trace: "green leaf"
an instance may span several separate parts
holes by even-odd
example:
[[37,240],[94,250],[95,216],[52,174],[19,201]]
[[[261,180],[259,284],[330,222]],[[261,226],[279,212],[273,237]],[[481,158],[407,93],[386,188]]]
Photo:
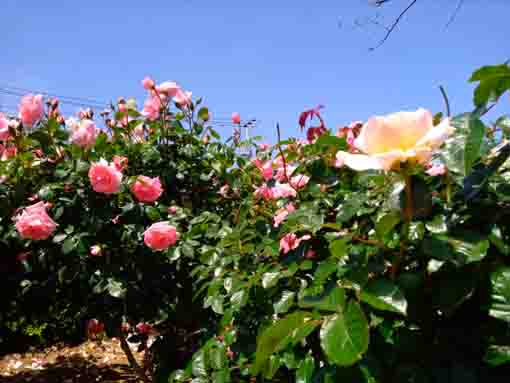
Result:
[[281,273],[279,272],[267,272],[269,273],[264,273],[262,277],[262,285],[264,289],[266,289],[272,287],[276,285],[280,277]]
[[364,203],[364,197],[359,195],[353,195],[341,205],[338,208],[338,213],[336,219],[336,223],[342,223],[348,221],[354,217],[358,212]]
[[341,259],[348,255],[348,245],[347,247],[348,239],[346,238],[341,238],[343,239],[339,239],[332,241],[329,245],[329,249],[332,255],[337,258]]
[[235,310],[239,310],[241,307],[245,305],[248,299],[249,294],[247,290],[243,289],[242,289],[233,294],[230,299],[232,306]]
[[288,291],[284,291],[281,297],[277,302],[273,304],[274,310],[276,314],[280,314],[288,312],[289,309],[293,306],[295,298],[295,292]]
[[145,209],[147,216],[151,221],[157,221],[161,219],[160,210],[155,207],[151,206],[147,206]]
[[326,292],[320,296],[306,296],[299,302],[299,306],[305,308],[311,308],[323,311],[340,312],[345,309],[345,303],[346,299],[344,290],[338,287],[334,287]]
[[491,345],[488,349],[484,358],[486,362],[493,366],[499,366],[510,362],[510,346],[504,345]]
[[381,279],[371,281],[367,284],[361,293],[361,300],[375,308],[380,310],[391,311],[405,315],[407,314],[407,302],[405,297],[397,285],[388,280]]
[[193,355],[192,360],[192,372],[195,377],[207,377],[207,364],[205,356],[205,352],[202,350],[200,350]]
[[312,383],[312,378],[315,367],[315,362],[314,358],[310,355],[307,355],[305,359],[301,362],[299,367],[297,371],[296,372],[296,378],[295,382],[298,383]]
[[499,270],[491,274],[492,294],[492,300],[489,312],[490,315],[496,318],[510,323],[510,266]]
[[468,132],[466,138],[464,153],[464,174],[469,174],[473,166],[476,161],[480,156],[480,151],[485,133],[486,128],[480,119],[474,118],[467,120],[469,121],[468,128],[467,126]]
[[480,82],[474,92],[474,104],[479,107],[485,105],[490,101],[497,101],[506,90],[510,89],[510,69],[508,65],[502,64],[503,65],[486,66],[479,69],[473,73],[470,79],[470,82]]
[[383,216],[376,224],[375,227],[376,233],[378,238],[382,240],[386,235],[390,233],[401,220],[401,215],[399,211],[393,211]]
[[316,322],[311,320],[311,314],[304,311],[296,311],[277,321],[263,331],[257,338],[256,358],[253,367],[253,373],[258,374],[266,364],[270,356],[274,353],[280,351],[293,341],[302,336],[302,332],[299,332],[310,322]]
[[124,298],[126,294],[126,289],[121,282],[112,278],[109,278],[108,281],[106,288],[111,297],[118,298]]
[[231,380],[230,372],[228,369],[224,369],[220,371],[215,371],[212,375],[212,382],[217,383],[229,383],[233,380]]
[[365,316],[361,308],[358,303],[351,301],[347,306],[346,310],[342,312],[326,318],[322,325],[320,332],[320,336],[321,346],[330,362],[342,366],[349,366],[360,360],[368,348],[369,338],[369,327]]
[[227,359],[225,347],[214,347],[209,350],[209,359],[211,367],[216,370],[220,370],[224,368],[227,364]]
[[315,143],[317,147],[325,146],[329,149],[336,152],[342,150],[346,150],[347,148],[347,144],[345,139],[330,135],[324,134],[319,137]]
[[62,247],[62,252],[63,254],[67,254],[74,250],[76,247],[78,243],[78,242],[75,237],[69,237],[63,242]]

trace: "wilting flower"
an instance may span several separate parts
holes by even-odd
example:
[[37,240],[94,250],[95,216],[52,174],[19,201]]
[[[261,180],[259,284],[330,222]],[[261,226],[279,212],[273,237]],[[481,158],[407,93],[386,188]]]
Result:
[[116,155],[113,157],[113,161],[114,165],[118,171],[122,171],[127,168],[128,164],[128,158],[124,156],[120,156]]
[[6,141],[10,138],[9,123],[9,122],[1,112],[0,115],[0,141]]
[[109,164],[106,160],[102,159],[100,161],[92,164],[89,170],[88,176],[92,186],[93,190],[100,193],[109,194],[115,193],[119,191],[122,179],[122,174],[113,163]]
[[337,130],[336,136],[339,137],[345,137],[348,145],[351,150],[355,150],[354,142],[360,131],[363,125],[363,122],[359,121],[356,121],[352,122],[347,126],[342,127]]
[[150,226],[144,233],[144,241],[147,246],[156,251],[161,251],[166,249],[175,244],[179,237],[175,227],[171,225],[166,222],[159,222]]
[[443,164],[433,164],[433,165],[429,167],[426,171],[427,174],[431,176],[438,176],[443,175],[446,173],[447,169],[445,165]]
[[152,178],[145,176],[138,176],[131,188],[132,193],[134,194],[138,201],[142,202],[146,202],[150,203],[156,201],[161,195],[163,191],[159,177]]
[[42,118],[44,113],[43,96],[39,94],[40,95],[34,95],[30,94],[22,97],[19,107],[19,117],[24,125],[29,127],[33,126],[36,122]]
[[151,331],[152,331],[153,326],[144,322],[139,322],[135,327],[138,333],[143,334],[147,334]]
[[237,112],[233,112],[231,116],[232,122],[234,124],[239,125],[241,121],[241,118],[239,113]]
[[309,240],[311,238],[310,235],[305,235],[299,238],[297,236],[295,233],[289,233],[280,239],[280,251],[283,251],[284,254],[286,254],[290,251],[295,249],[299,246],[301,242],[305,240]]
[[5,161],[11,158],[16,156],[17,152],[17,147],[13,145],[4,146],[0,143],[0,159],[1,161]]
[[389,171],[401,162],[408,161],[414,161],[418,163],[425,163],[429,161],[434,151],[438,149],[448,136],[454,132],[454,128],[450,126],[449,119],[446,119],[438,125],[434,127],[431,112],[419,108],[416,112],[400,112],[386,116],[378,116],[370,118],[367,123],[363,126],[359,135],[354,142],[355,148],[365,154],[353,154],[345,152],[340,152],[345,164],[355,170],[381,169]]
[[85,148],[93,146],[96,140],[98,130],[95,125],[94,121],[87,119],[82,119],[78,124],[73,125],[74,129],[71,137],[71,141],[76,144],[80,146]]
[[43,240],[48,238],[52,234],[56,227],[56,223],[50,218],[46,211],[46,204],[42,201],[27,207],[22,212],[22,213],[15,218],[16,223],[15,226],[22,239]]

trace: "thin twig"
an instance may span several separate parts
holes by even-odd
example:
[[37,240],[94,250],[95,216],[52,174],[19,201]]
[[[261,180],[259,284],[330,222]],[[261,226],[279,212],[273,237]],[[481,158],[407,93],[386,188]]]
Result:
[[293,186],[289,179],[289,177],[287,173],[287,166],[286,161],[281,145],[281,134],[279,124],[278,122],[276,126],[277,131],[278,147],[280,155],[282,159],[284,170],[285,177],[286,181],[296,192],[299,196],[299,190]]
[[445,29],[449,29],[448,28],[455,19],[457,16],[464,2],[464,0],[459,0],[457,4],[456,8],[445,26]]
[[419,0],[412,0],[410,4],[402,11],[389,28],[383,39],[380,41],[378,45],[369,49],[372,51],[378,48],[384,44],[404,16],[415,4]]
[[447,96],[446,92],[443,86],[441,85],[440,84],[439,88],[443,97],[445,104],[446,109],[446,113],[448,117],[451,117],[451,112],[449,100]]

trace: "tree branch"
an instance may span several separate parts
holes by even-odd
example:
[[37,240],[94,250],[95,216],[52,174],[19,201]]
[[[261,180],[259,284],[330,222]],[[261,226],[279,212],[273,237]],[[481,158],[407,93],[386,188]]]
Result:
[[[402,11],[389,28],[384,37],[375,47],[369,49],[372,51],[378,48],[384,44],[390,36],[402,19],[409,10],[416,4],[418,0],[412,0],[406,8]],[[386,0],[382,2],[379,1],[377,4],[380,5],[389,0]]]
[[457,16],[464,2],[464,0],[459,0],[457,4],[456,8],[445,26],[445,29],[447,29],[455,19]]

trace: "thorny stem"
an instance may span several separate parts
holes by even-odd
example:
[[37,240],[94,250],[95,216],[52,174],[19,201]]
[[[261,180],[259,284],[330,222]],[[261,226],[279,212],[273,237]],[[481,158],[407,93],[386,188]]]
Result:
[[412,179],[409,174],[404,174],[405,183],[405,187],[404,191],[405,195],[404,220],[403,237],[400,244],[400,250],[398,255],[393,265],[391,272],[392,279],[395,279],[397,275],[406,250],[407,250],[407,246],[409,227],[414,215],[413,198]]

